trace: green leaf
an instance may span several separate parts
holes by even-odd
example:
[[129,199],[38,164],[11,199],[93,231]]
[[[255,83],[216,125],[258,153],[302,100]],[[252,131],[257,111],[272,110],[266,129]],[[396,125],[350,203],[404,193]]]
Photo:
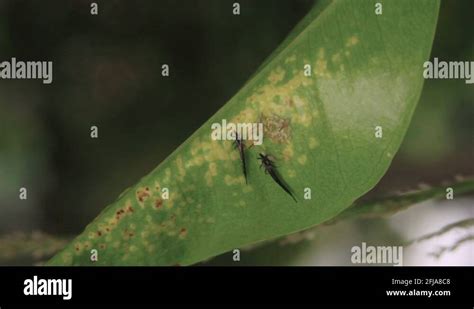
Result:
[[[376,184],[388,167],[402,140],[423,86],[422,65],[429,57],[440,1],[426,0],[383,0],[383,15],[375,15],[375,1],[320,1],[316,6],[237,94],[153,171],[124,193],[110,205],[74,240],[50,261],[49,265],[189,265],[240,246],[298,231],[333,218]],[[221,123],[222,119],[232,122],[264,123],[264,143],[260,146],[247,143],[248,185],[244,181],[239,155],[230,141],[211,141],[211,123]],[[257,156],[261,151],[274,156],[279,174],[296,194],[297,203],[260,169]],[[383,138],[374,138],[375,126],[383,127]],[[309,201],[302,197],[305,188],[312,189],[312,197]],[[98,261],[93,263],[90,258],[92,248],[98,250]],[[162,188],[170,189],[170,199],[162,199]],[[310,63],[312,76],[304,76],[303,68]]]

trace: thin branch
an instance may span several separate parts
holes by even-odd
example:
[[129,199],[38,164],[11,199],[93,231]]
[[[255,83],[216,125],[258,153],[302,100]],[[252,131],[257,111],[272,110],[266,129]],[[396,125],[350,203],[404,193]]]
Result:
[[466,243],[472,241],[474,241],[474,234],[472,234],[464,237],[456,241],[456,243],[450,246],[443,246],[438,249],[438,251],[429,254],[437,259],[439,258],[445,253],[454,251]]
[[68,238],[62,238],[49,235],[42,232],[35,231],[31,233],[16,232],[11,234],[0,236],[0,264],[28,264],[30,265],[46,259],[50,257],[64,247],[69,240]]
[[431,239],[435,237],[440,236],[454,229],[458,228],[465,229],[474,226],[474,218],[470,218],[468,219],[459,221],[448,225],[437,231],[423,236],[412,240],[406,243],[406,246],[409,246],[415,243],[419,243],[419,242]]

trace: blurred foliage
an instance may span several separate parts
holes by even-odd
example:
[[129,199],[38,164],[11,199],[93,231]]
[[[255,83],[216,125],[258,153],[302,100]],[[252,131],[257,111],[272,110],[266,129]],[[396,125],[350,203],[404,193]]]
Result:
[[29,234],[18,232],[10,234],[0,237],[0,265],[22,265],[41,264],[48,259],[59,250],[64,247],[68,240],[51,236],[38,231],[35,231]]

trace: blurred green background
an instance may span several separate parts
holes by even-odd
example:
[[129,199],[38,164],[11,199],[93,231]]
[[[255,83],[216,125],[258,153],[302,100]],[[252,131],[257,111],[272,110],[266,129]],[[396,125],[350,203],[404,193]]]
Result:
[[[312,0],[241,0],[241,16],[232,16],[232,0],[115,1],[99,1],[99,16],[90,16],[90,1],[50,1],[0,0],[0,61],[8,59],[54,61],[54,79],[52,85],[43,85],[40,80],[24,81],[0,81],[0,247],[13,233],[39,231],[61,237],[76,235],[109,203],[157,165],[239,90],[264,59],[275,49],[313,4]],[[369,196],[415,187],[421,182],[435,185],[459,175],[473,175],[474,86],[465,84],[462,80],[445,81],[429,80],[425,84],[424,90],[405,141],[386,175]],[[442,1],[432,56],[445,60],[474,60],[474,2],[470,0]],[[278,256],[283,264],[303,247],[318,250],[308,242],[297,248],[265,247],[257,250],[249,264],[278,264]],[[352,223],[358,227],[396,241],[403,236],[384,221]],[[170,78],[161,78],[161,64],[171,65]],[[90,128],[93,124],[99,127],[99,139],[90,139]],[[19,187],[28,188],[28,200],[19,200]],[[228,254],[213,261],[215,265],[231,263]],[[9,255],[7,264],[29,263]],[[45,235],[35,234],[29,245],[33,245]],[[343,228],[329,240],[350,232]],[[470,197],[463,207],[470,209],[473,201]]]

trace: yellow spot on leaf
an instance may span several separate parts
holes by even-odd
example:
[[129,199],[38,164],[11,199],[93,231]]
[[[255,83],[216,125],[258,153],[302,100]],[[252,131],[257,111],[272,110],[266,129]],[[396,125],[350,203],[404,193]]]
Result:
[[84,249],[88,250],[92,248],[91,242],[89,241],[85,241],[83,247],[84,245]]
[[163,200],[165,201],[164,204],[167,209],[173,208],[175,200],[177,200],[180,196],[180,194],[178,192],[174,191],[170,191],[170,196],[168,200]]
[[216,163],[212,162],[211,162],[208,167],[208,171],[205,173],[205,177],[207,185],[209,186],[213,186],[213,176],[214,178],[217,174],[217,167]]
[[275,84],[282,80],[283,80],[285,73],[282,69],[282,68],[278,67],[280,68],[278,68],[271,72],[268,78],[268,79],[271,83]]
[[196,147],[201,148],[202,152],[202,159],[195,159],[196,165],[202,164],[201,160],[208,162],[225,161],[230,159],[231,147],[232,143],[223,141],[212,141],[214,140],[207,141],[203,141],[197,140],[192,144],[191,149]]
[[306,155],[302,155],[297,158],[299,159],[297,159],[300,164],[303,165],[305,164],[307,160],[307,156]]
[[249,108],[246,108],[241,111],[237,115],[232,118],[231,117],[231,122],[236,123],[250,123],[255,121],[256,117],[255,111],[253,109]]
[[247,193],[253,192],[254,191],[252,186],[251,185],[247,185],[243,188],[242,192]]
[[285,63],[287,63],[294,62],[296,59],[296,55],[293,55],[285,59]]
[[341,59],[341,54],[338,52],[334,54],[331,58],[332,62],[339,62]]
[[288,175],[291,179],[292,178],[296,177],[296,171],[292,169],[288,170]]
[[314,68],[313,70],[316,76],[321,77],[330,77],[330,74],[328,70],[327,69],[327,62],[325,57],[325,53],[324,49],[321,48],[319,51],[318,57],[315,63]]
[[235,177],[233,177],[229,175],[225,175],[224,180],[224,181],[228,186],[240,184],[242,184],[246,181],[243,178],[243,176]]
[[190,168],[196,166],[201,166],[204,162],[204,157],[199,155],[200,156],[196,155],[191,159],[187,161],[185,166],[186,168]]
[[357,36],[353,36],[349,38],[346,43],[346,47],[351,47],[357,44],[358,44],[359,40]]
[[[292,98],[298,88],[313,84],[313,80],[306,77],[302,74],[298,74],[294,76],[287,82],[281,85],[276,86],[275,84],[270,83],[257,88],[255,92],[247,100],[248,104],[252,105],[253,109],[251,110],[260,110],[262,114],[269,115],[276,115],[281,118],[290,117],[294,112],[294,107],[289,100],[283,98]],[[278,96],[283,99],[278,101],[273,99]],[[306,106],[307,112],[311,112],[309,106]]]
[[293,145],[291,144],[287,144],[285,148],[284,147],[283,152],[284,160],[286,161],[290,160],[293,156],[294,154]]
[[296,123],[298,123],[306,127],[310,126],[311,123],[313,119],[312,114],[307,111],[308,103],[298,96],[295,96],[293,100],[296,110],[294,114],[293,115],[292,120]]
[[328,71],[327,68],[327,64],[326,60],[322,59],[317,59],[315,64],[314,71],[315,75],[321,77],[328,77],[330,76]]
[[157,181],[155,181],[154,185],[155,183],[155,189],[156,191],[160,191],[161,187],[159,182]]
[[185,171],[183,160],[181,156],[178,156],[175,162],[177,166],[179,175],[178,176],[178,180],[181,181],[183,180],[185,175],[186,175],[186,169]]
[[72,263],[72,256],[69,252],[65,252],[67,253],[64,253],[63,258],[64,265],[67,265]]
[[309,140],[309,148],[312,149],[316,148],[318,146],[318,142],[317,141],[314,137],[310,137]]

